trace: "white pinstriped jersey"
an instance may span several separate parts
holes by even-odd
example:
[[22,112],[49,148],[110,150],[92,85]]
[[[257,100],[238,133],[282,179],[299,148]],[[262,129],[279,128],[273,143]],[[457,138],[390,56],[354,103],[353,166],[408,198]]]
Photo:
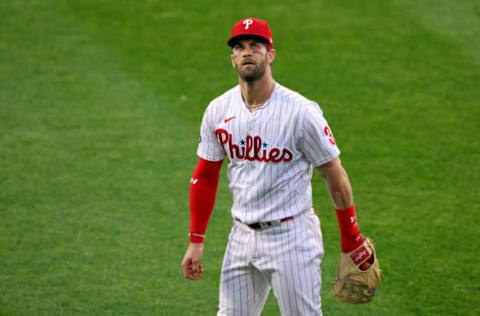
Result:
[[243,100],[239,85],[229,90],[209,104],[204,114],[201,126],[201,138],[197,152],[198,156],[208,161],[219,161],[227,157],[229,161],[228,167],[229,187],[233,197],[232,216],[247,224],[274,220],[297,215],[312,208],[311,182],[312,168],[323,164],[337,157],[340,152],[319,106],[314,102],[277,83],[269,100],[254,112],[250,112]]

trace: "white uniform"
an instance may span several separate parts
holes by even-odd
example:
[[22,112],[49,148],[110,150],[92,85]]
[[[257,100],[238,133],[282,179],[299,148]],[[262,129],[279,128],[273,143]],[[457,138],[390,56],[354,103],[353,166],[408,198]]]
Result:
[[[253,112],[249,111],[243,100],[239,85],[233,88],[211,102],[205,112],[201,128],[201,139],[197,153],[200,158],[217,162],[228,156],[228,167],[229,187],[233,197],[232,215],[234,222],[224,259],[221,278],[219,315],[259,315],[272,287],[283,315],[321,315],[320,296],[320,262],[323,255],[323,246],[318,217],[313,213],[312,204],[311,185],[312,167],[321,165],[337,157],[340,152],[319,106],[299,94],[276,83],[275,89],[267,102]],[[292,220],[285,221],[277,226],[260,229],[251,229],[248,224],[281,220],[292,216]]]

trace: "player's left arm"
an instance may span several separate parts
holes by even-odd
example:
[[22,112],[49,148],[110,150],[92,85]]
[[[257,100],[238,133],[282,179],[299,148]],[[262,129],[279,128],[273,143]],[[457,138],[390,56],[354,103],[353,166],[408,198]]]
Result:
[[319,106],[315,103],[311,103],[306,106],[300,130],[300,149],[310,163],[317,168],[325,180],[332,200],[335,206],[341,234],[342,248],[342,252],[348,252],[356,248],[363,243],[365,239],[360,233],[356,219],[356,212],[352,194],[352,189],[346,172],[342,166],[339,156],[340,152],[338,148],[332,132]]
[[306,158],[323,176],[335,208],[341,235],[341,248],[342,252],[334,292],[337,298],[342,301],[352,303],[366,303],[372,300],[381,278],[381,271],[376,257],[374,245],[372,240],[363,236],[360,232],[356,216],[356,209],[353,199],[351,185],[346,171],[342,166],[339,156],[340,152],[338,148],[332,132],[318,105],[312,103],[307,106],[300,134],[300,147]]
[[326,163],[321,165],[316,168],[320,173],[324,179],[328,189],[332,201],[335,206],[341,234],[341,243],[343,252],[347,252],[353,250],[363,243],[365,239],[360,232],[356,217],[356,211],[352,193],[351,185],[347,174],[341,163],[340,157],[338,157]]
[[337,277],[333,291],[336,297],[341,301],[349,303],[367,303],[371,301],[376,294],[376,290],[380,282],[382,273],[380,269],[379,263],[376,257],[375,248],[372,240],[361,235],[357,222],[355,206],[352,195],[352,190],[348,176],[344,168],[342,166],[339,157],[317,167],[317,169],[323,177],[325,181],[332,200],[336,208],[336,212],[341,234],[341,246],[342,250]]

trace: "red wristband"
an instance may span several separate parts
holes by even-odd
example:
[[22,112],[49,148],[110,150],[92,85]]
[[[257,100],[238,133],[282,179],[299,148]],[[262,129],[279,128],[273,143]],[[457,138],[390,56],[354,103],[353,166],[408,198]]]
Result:
[[345,209],[336,209],[336,213],[341,235],[341,247],[343,252],[347,252],[351,251],[355,249],[362,244],[365,239],[361,234],[358,225],[356,217],[356,208],[354,204],[350,207]]
[[201,234],[193,233],[189,233],[190,241],[192,243],[203,243],[205,238],[205,235]]

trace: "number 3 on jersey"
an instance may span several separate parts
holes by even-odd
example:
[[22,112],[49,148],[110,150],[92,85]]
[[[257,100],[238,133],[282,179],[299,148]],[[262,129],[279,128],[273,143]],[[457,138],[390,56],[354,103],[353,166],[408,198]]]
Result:
[[329,140],[332,145],[336,145],[336,143],[333,135],[329,127],[327,125],[324,129],[325,136],[326,135],[329,139]]

